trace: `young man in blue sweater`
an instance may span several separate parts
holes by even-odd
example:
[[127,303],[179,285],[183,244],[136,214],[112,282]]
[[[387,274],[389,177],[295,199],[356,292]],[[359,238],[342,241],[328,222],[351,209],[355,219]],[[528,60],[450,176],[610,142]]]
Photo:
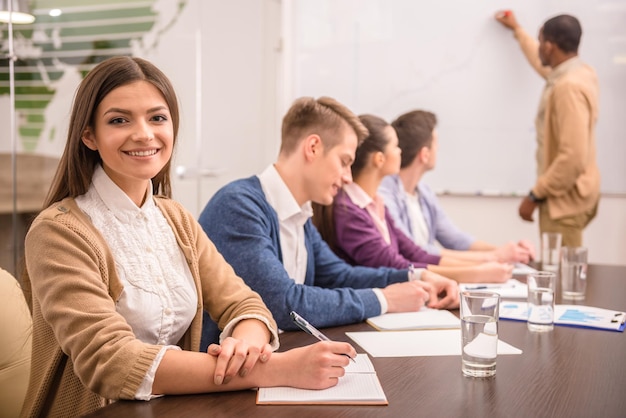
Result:
[[[455,282],[426,270],[411,271],[380,268],[353,267],[338,258],[323,240],[311,222],[311,201],[328,206],[342,185],[352,181],[350,167],[353,162],[358,141],[366,136],[367,130],[350,110],[333,99],[323,97],[318,99],[304,98],[296,100],[283,119],[281,147],[277,161],[259,175],[235,181],[225,186],[214,195],[200,215],[199,222],[226,260],[251,288],[260,294],[282,330],[298,329],[290,318],[290,311],[296,311],[316,327],[327,327],[360,322],[367,318],[387,312],[417,311],[425,304],[432,308],[449,308],[458,306],[458,288]],[[218,334],[217,329],[205,314],[204,348]]]

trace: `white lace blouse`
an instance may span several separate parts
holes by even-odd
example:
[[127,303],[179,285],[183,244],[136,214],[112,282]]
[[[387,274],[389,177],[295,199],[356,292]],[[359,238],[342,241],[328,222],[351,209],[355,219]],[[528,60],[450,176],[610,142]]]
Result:
[[116,310],[126,319],[138,339],[146,343],[164,345],[136,394],[137,399],[150,400],[155,373],[166,349],[179,349],[175,344],[182,338],[195,316],[197,304],[197,294],[191,273],[170,226],[152,198],[152,187],[148,188],[145,202],[140,208],[108,177],[102,168],[98,167],[95,172],[88,192],[76,198],[77,205],[89,216],[108,244],[115,258],[116,270],[125,289],[116,303]]

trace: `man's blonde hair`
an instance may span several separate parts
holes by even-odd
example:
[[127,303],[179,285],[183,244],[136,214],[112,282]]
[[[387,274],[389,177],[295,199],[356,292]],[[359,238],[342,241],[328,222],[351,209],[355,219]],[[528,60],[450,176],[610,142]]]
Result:
[[360,143],[369,133],[356,115],[345,106],[334,99],[329,97],[321,97],[317,99],[310,97],[302,97],[296,99],[284,117],[282,123],[282,138],[280,152],[288,155],[292,153],[301,139],[313,134],[319,135],[326,151],[338,144],[341,139],[340,134],[346,125],[354,130]]

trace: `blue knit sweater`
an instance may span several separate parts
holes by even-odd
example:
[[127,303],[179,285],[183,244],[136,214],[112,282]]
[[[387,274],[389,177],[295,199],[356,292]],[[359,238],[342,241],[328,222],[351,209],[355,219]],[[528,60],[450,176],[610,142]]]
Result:
[[[385,268],[352,267],[336,256],[323,240],[309,218],[305,225],[305,243],[308,255],[306,276],[304,285],[296,284],[283,267],[277,214],[266,199],[258,178],[255,176],[230,183],[217,192],[205,207],[199,218],[200,224],[226,260],[253,290],[259,293],[273,315],[279,327],[284,330],[297,330],[289,315],[293,309],[317,327],[327,327],[360,322],[367,318],[380,314],[380,303],[371,288],[382,288],[393,283],[407,281],[408,271]],[[207,323],[205,335],[214,334],[209,338],[214,339],[217,331],[213,324]]]

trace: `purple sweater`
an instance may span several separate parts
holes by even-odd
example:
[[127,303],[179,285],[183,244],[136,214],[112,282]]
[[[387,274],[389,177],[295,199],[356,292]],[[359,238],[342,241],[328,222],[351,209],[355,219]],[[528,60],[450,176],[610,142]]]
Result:
[[354,204],[346,192],[341,189],[334,200],[333,207],[334,222],[336,234],[336,251],[339,256],[353,265],[376,267],[382,266],[405,269],[411,264],[417,267],[426,267],[427,264],[436,265],[440,263],[440,256],[429,254],[418,246],[400,230],[396,227],[386,207],[385,210],[385,217],[390,237],[390,244],[386,243],[367,210]]

